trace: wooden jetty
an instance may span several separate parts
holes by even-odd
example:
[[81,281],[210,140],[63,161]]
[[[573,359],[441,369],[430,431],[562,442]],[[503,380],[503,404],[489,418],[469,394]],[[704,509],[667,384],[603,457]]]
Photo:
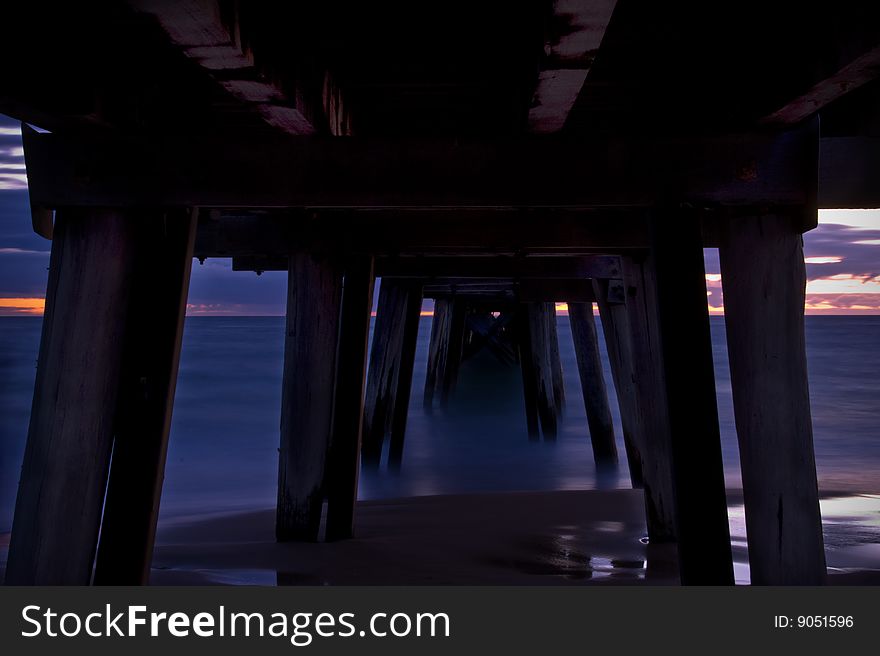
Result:
[[[552,440],[563,401],[552,302],[567,301],[596,463],[617,461],[605,383],[600,376],[593,302],[600,310],[634,486],[643,487],[651,541],[676,541],[684,584],[733,583],[702,254],[705,247],[720,247],[736,426],[740,446],[752,582],[760,584],[822,584],[825,568],[805,360],[803,317],[805,285],[802,233],[816,226],[818,208],[879,206],[880,8],[860,0],[821,2],[590,0],[452,1],[428,8],[413,2],[254,3],[229,0],[105,0],[61,5],[35,0],[4,10],[7,33],[0,45],[0,112],[22,120],[33,228],[53,245],[30,429],[17,500],[6,578],[8,584],[142,583],[147,580],[161,492],[191,259],[225,257],[241,270],[284,269],[289,275],[280,442],[277,539],[316,540],[326,501],[326,540],[352,536],[359,461],[375,467],[388,438],[390,466],[400,466],[421,300],[435,298],[425,404],[445,403],[453,393],[460,360],[470,339],[515,334],[530,435]],[[372,355],[367,363],[369,318],[375,279],[381,279]],[[484,317],[492,310],[506,317],[496,329]]]

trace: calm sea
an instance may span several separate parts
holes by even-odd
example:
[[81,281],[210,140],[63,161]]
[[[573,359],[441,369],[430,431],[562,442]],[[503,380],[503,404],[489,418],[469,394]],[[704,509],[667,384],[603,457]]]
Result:
[[[275,499],[283,334],[282,317],[196,317],[187,319],[162,506],[162,517],[272,506]],[[464,363],[455,399],[446,411],[424,412],[421,402],[430,319],[422,320],[402,472],[398,476],[384,472],[361,479],[361,499],[496,490],[546,490],[628,486],[625,464],[618,479],[596,479],[567,317],[558,318],[567,400],[559,437],[556,443],[531,443],[527,441],[519,369],[502,365],[486,354]],[[880,317],[807,317],[807,337],[816,449],[821,491],[880,494]],[[0,318],[0,532],[10,531],[15,493],[27,430],[40,330],[39,318]],[[722,318],[712,318],[712,327],[725,467],[730,487],[739,486],[738,464]],[[617,428],[620,424],[615,403],[611,403]],[[606,381],[611,385],[606,359]],[[620,434],[617,447],[623,453]]]

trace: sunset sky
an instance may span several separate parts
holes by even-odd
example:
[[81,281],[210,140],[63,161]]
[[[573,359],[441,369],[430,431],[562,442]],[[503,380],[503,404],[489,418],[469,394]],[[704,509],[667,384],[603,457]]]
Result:
[[[807,309],[808,314],[880,314],[880,210],[822,210],[819,228],[804,235],[808,276]],[[50,243],[32,232],[27,194],[27,183],[19,125],[15,120],[0,116],[0,315],[39,315],[42,311],[47,275]],[[194,264],[187,311],[191,315],[284,315],[286,273],[268,272],[259,277],[252,273],[232,272],[230,260],[207,260],[204,265]],[[708,248],[706,255],[708,301],[712,314],[722,313],[723,305],[717,251]]]

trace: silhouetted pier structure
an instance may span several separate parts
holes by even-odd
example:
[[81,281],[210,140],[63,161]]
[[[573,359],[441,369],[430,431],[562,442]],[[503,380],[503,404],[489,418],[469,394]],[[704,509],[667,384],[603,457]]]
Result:
[[[606,395],[598,380],[593,300],[600,308],[634,481],[644,487],[651,540],[677,542],[683,583],[731,584],[733,578],[706,301],[703,247],[720,247],[736,426],[740,446],[752,582],[822,584],[825,571],[804,348],[804,267],[801,234],[817,225],[817,208],[880,206],[877,77],[880,54],[877,7],[853,0],[831,4],[617,0],[449,2],[427,8],[415,2],[295,3],[136,0],[58,5],[33,1],[5,11],[0,111],[51,132],[23,131],[34,229],[52,241],[49,283],[29,435],[17,502],[5,581],[18,584],[89,584],[146,582],[157,519],[191,259],[230,256],[239,268],[289,270],[277,523],[278,540],[316,539],[325,499],[327,540],[352,536],[359,460],[375,465],[386,432],[399,459],[410,389],[417,312],[423,293],[437,296],[426,402],[449,397],[460,358],[468,299],[462,280],[480,279],[471,303],[515,311],[530,433],[551,437],[561,399],[553,352],[552,301],[569,301],[596,460],[613,460]],[[366,357],[375,276],[383,278],[370,370]]]

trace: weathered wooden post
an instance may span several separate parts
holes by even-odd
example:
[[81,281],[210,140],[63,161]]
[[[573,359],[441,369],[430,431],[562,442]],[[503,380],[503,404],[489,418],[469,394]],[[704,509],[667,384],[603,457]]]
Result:
[[137,248],[137,229],[126,213],[108,209],[68,209],[58,211],[53,240],[45,310],[28,439],[22,467],[6,571],[7,585],[88,585],[91,580],[107,480],[131,286],[131,274]]
[[568,302],[568,311],[583,397],[594,457],[597,467],[615,466],[618,460],[612,420],[599,351],[597,332],[591,303],[582,303]]
[[826,569],[813,442],[804,335],[805,270],[800,222],[788,214],[733,218],[723,232],[720,253],[728,350],[736,426],[740,450],[751,578],[753,585],[813,585],[825,583]]
[[553,366],[551,362],[548,311],[548,304],[541,302],[530,302],[525,305],[529,329],[531,365],[537,388],[537,409],[544,440],[556,440],[558,429],[557,424],[558,412],[556,404],[557,397],[554,388]]
[[411,393],[413,373],[417,347],[420,316],[423,297],[423,291],[421,282],[415,282],[410,284],[407,290],[406,309],[404,324],[404,331],[398,376],[398,380],[392,417],[389,452],[389,467],[393,469],[399,469],[402,463],[405,436]]
[[442,408],[447,406],[457,384],[459,375],[464,345],[465,331],[468,308],[465,301],[460,298],[453,298],[451,306],[451,314],[449,320],[448,341],[445,353],[445,361],[441,369],[440,385],[441,389],[440,404]]
[[[635,264],[630,258],[623,259],[626,293],[622,299],[619,292],[612,295],[610,281],[598,280],[594,285],[622,416],[625,430],[629,430],[632,442],[628,455],[637,454],[641,486],[644,490],[648,535],[652,544],[674,542],[677,536],[671,448],[662,359],[656,315],[656,290],[651,259]],[[631,477],[634,468],[630,458]]]
[[276,518],[276,535],[279,541],[302,540],[314,541],[318,538],[324,495],[324,474],[331,438],[343,270],[340,262],[324,253],[297,251],[290,254],[282,399],[278,502]]
[[560,417],[563,413],[565,402],[564,379],[559,347],[556,309],[554,301],[545,303],[547,324],[546,328],[548,356],[551,370],[555,409]]
[[423,397],[423,405],[427,410],[433,407],[435,393],[444,376],[443,370],[445,363],[449,337],[449,322],[451,315],[452,302],[448,299],[439,298],[434,300],[434,305],[426,370],[426,378]]
[[539,440],[540,434],[538,412],[538,390],[536,374],[533,364],[531,349],[530,325],[528,315],[527,305],[522,303],[516,312],[515,322],[516,338],[518,346],[519,363],[521,368],[525,411],[529,441]]
[[401,281],[391,278],[383,278],[381,282],[368,372],[364,416],[363,453],[364,465],[375,468],[379,467],[384,441],[391,427],[404,342],[406,323],[407,289]]
[[180,353],[197,218],[195,211],[180,210],[147,216],[134,221],[137,234],[137,251],[133,263],[131,300],[127,324],[115,424],[113,452],[94,576],[95,585],[139,585],[148,583],[160,503]]
[[652,217],[652,236],[656,293],[655,323],[659,330],[659,341],[655,346],[661,357],[670,439],[675,496],[676,528],[682,584],[733,584],[733,571],[715,386],[714,370],[706,293],[702,238],[699,217],[692,211],[681,209],[660,209]]
[[374,257],[365,255],[350,255],[345,265],[337,358],[331,448],[325,476],[327,510],[325,540],[329,541],[350,538],[353,534],[354,511],[357,498],[362,437],[367,350],[374,283]]

